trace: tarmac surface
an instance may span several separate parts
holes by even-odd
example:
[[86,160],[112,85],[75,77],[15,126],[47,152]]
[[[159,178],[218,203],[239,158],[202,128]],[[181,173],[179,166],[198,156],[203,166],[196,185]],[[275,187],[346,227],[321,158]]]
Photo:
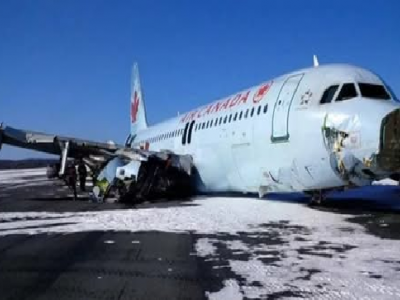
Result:
[[396,187],[372,187],[364,192],[335,196],[323,207],[316,209],[308,208],[302,195],[271,195],[269,200],[219,197],[197,198],[190,201],[177,201],[166,203],[140,205],[135,208],[116,203],[92,203],[82,194],[77,202],[72,200],[70,191],[59,183],[48,181],[39,170],[22,172],[16,171],[0,172],[0,299],[241,299],[400,299],[400,219],[397,211],[400,200],[400,189]]

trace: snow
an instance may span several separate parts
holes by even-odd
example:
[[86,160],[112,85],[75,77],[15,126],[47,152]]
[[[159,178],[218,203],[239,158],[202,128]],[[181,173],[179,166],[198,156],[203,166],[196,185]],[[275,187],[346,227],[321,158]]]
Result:
[[0,186],[3,192],[12,189],[36,186],[45,184],[49,181],[46,175],[46,168],[36,168],[34,169],[4,170],[0,170]]
[[384,179],[379,181],[375,181],[374,180],[373,185],[389,185],[396,186],[398,185],[398,181],[397,181],[390,179]]
[[[268,293],[282,292],[288,289],[288,284],[299,293],[311,293],[318,298],[327,295],[334,298],[357,297],[361,295],[368,295],[373,298],[390,299],[400,296],[398,265],[389,261],[398,261],[400,242],[395,240],[386,240],[367,234],[362,226],[345,221],[350,216],[315,210],[301,204],[267,201],[245,198],[230,198],[217,197],[193,199],[190,206],[176,206],[172,207],[67,213],[30,212],[24,213],[0,213],[0,235],[18,234],[69,233],[93,231],[157,231],[199,234],[195,247],[198,256],[214,263],[217,271],[219,253],[218,248],[221,243],[233,254],[228,263],[231,270],[244,280],[239,283],[233,279],[225,280],[223,290],[208,295],[210,299],[224,298],[237,299],[241,297],[258,298]],[[312,281],[300,278],[307,275],[308,270],[319,270],[312,275]],[[247,260],[234,258],[238,251],[249,256]],[[250,245],[241,237],[245,235],[256,243]],[[224,235],[231,235],[231,240],[217,238]],[[273,259],[274,263],[264,263],[263,259]],[[373,278],[368,275],[382,275],[382,279]],[[270,244],[264,244],[265,239],[276,242]],[[260,283],[255,287],[254,282]]]
[[217,249],[212,243],[213,241],[217,241],[215,239],[211,240],[207,238],[202,238],[197,241],[195,247],[198,254],[198,255],[203,256],[209,256],[215,254],[216,249]]
[[[5,223],[0,225],[3,230],[0,235],[17,233],[26,234],[35,234],[53,232],[64,232],[101,231],[105,230],[118,231],[154,231],[175,232],[220,233],[235,233],[239,231],[254,232],[260,232],[259,225],[269,222],[278,222],[284,220],[303,226],[318,226],[322,232],[328,229],[334,229],[332,225],[341,223],[346,215],[339,215],[320,211],[316,211],[297,204],[263,201],[257,199],[243,198],[227,198],[218,197],[214,198],[199,198],[192,201],[192,206],[184,206],[160,208],[130,209],[69,213],[28,212],[24,213],[0,213],[0,218],[6,220],[21,219],[17,222]],[[48,228],[39,226],[50,225],[49,222],[66,224]],[[33,226],[38,228],[32,228],[13,230],[16,225],[20,228]],[[361,226],[356,228],[361,231]]]
[[[42,181],[43,179],[44,178],[40,176],[46,176],[46,168],[35,168],[35,169],[5,170],[0,170],[0,184],[10,184],[23,183],[28,181],[32,182],[33,181]],[[32,178],[32,177],[36,177],[37,178]]]
[[229,279],[231,280],[228,280],[224,281],[224,286],[220,291],[213,293],[207,293],[207,297],[211,300],[229,299],[232,300],[242,300],[243,296],[241,292],[240,293],[240,288],[238,284],[235,280]]
[[[56,233],[65,234],[94,231],[128,231],[132,232],[149,231],[172,232],[195,235],[197,238],[195,246],[196,255],[204,259],[215,272],[228,269],[229,278],[223,278],[223,286],[220,290],[206,293],[209,299],[222,299],[265,298],[267,294],[293,292],[291,299],[304,297],[318,299],[389,299],[400,298],[400,260],[399,255],[400,241],[384,239],[368,234],[363,226],[347,221],[350,215],[315,210],[298,203],[290,203],[244,198],[210,197],[199,197],[190,201],[190,205],[102,211],[54,213],[46,212],[0,212],[0,236],[15,234],[26,234],[30,235]],[[113,240],[108,240],[103,243],[112,244]],[[386,222],[379,225],[386,228]],[[131,243],[140,243],[134,239]],[[4,178],[3,171],[0,178]]]

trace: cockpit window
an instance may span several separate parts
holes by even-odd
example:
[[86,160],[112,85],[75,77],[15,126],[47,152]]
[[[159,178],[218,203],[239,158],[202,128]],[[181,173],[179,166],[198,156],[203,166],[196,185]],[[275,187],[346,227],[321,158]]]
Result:
[[364,83],[359,83],[359,86],[362,97],[377,99],[382,99],[386,100],[390,99],[390,96],[386,90],[383,85]]
[[332,102],[332,100],[339,86],[337,85],[333,85],[326,89],[321,99],[320,103],[323,104]]
[[336,100],[337,101],[341,101],[351,99],[357,97],[357,92],[354,84],[352,83],[346,83],[345,85],[344,83]]

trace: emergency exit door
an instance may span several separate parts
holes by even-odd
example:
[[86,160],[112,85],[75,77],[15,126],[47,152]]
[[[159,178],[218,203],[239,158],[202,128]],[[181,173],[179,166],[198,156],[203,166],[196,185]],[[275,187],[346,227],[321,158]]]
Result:
[[288,125],[289,127],[289,116],[290,108],[291,104],[300,82],[304,74],[298,74],[290,77],[285,81],[280,91],[277,99],[275,103],[273,112],[272,121],[272,134],[271,138],[272,142],[286,142],[289,138]]

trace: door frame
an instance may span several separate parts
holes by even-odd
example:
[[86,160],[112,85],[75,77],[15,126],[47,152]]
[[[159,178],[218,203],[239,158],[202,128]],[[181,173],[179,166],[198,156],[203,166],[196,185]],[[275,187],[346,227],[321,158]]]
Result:
[[[288,142],[290,137],[289,130],[289,117],[292,104],[294,98],[297,92],[299,86],[304,77],[304,73],[301,73],[297,74],[293,74],[286,78],[281,88],[275,101],[272,117],[271,136],[271,142],[275,143],[282,142]],[[286,135],[282,136],[275,137],[274,134],[274,124],[276,107],[277,107],[280,96],[283,89],[289,80],[290,79],[294,77],[297,77],[300,76],[300,78],[298,81],[296,88],[295,88],[291,98],[290,101],[286,116]]]

